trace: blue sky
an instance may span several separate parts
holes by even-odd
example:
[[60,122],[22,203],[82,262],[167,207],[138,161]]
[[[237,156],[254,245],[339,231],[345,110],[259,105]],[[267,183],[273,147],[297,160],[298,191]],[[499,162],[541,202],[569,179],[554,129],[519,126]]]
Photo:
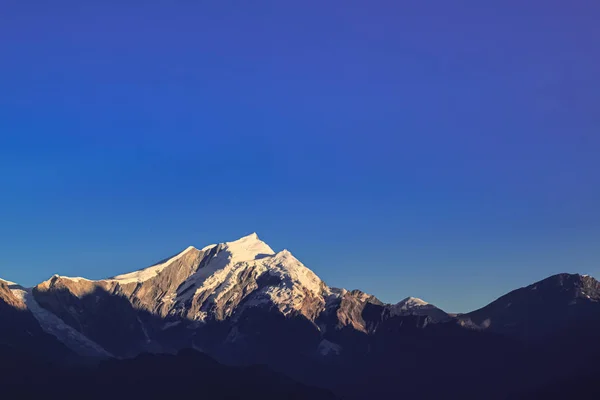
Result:
[[27,2],[7,0],[0,8],[0,277],[31,286],[55,274],[100,278],[141,268],[187,247],[235,239],[255,231],[276,250],[287,248],[333,287],[360,288],[392,303],[412,294],[452,311],[467,311],[484,305],[507,291],[561,271],[600,275],[600,87],[599,6],[594,2],[533,1],[529,2],[447,2],[346,1],[318,2],[178,2],[148,1],[143,8],[130,2]]

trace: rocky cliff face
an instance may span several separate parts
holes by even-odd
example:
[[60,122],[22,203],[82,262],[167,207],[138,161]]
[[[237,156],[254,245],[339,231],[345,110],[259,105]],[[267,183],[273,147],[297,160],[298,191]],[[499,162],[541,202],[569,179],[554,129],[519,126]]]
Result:
[[26,307],[24,302],[22,298],[17,297],[10,288],[15,285],[14,283],[2,280],[0,280],[0,304],[4,304],[5,307],[9,307],[13,308],[17,310],[24,310]]

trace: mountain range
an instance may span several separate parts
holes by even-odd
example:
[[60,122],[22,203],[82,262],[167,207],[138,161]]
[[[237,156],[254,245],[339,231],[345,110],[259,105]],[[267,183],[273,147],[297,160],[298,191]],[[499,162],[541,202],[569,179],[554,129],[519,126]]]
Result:
[[[555,275],[505,295],[481,309],[456,316],[422,300],[409,297],[396,304],[385,304],[369,293],[330,287],[286,250],[275,252],[254,233],[235,241],[185,250],[148,268],[100,280],[56,275],[30,289],[0,279],[0,348],[7,359],[58,365],[67,377],[74,365],[91,365],[108,377],[116,371],[135,371],[147,365],[182,365],[209,359],[224,375],[239,376],[241,369],[263,364],[273,376],[288,376],[300,386],[294,386],[297,396],[329,398],[329,391],[342,398],[519,398],[547,398],[550,385],[565,384],[549,392],[558,394],[579,376],[596,377],[600,348],[596,339],[600,333],[600,283],[592,277],[573,274]],[[273,388],[272,378],[253,391],[259,397],[266,398],[266,388]],[[194,349],[204,357],[189,355],[186,349]],[[322,393],[308,387],[325,388]]]

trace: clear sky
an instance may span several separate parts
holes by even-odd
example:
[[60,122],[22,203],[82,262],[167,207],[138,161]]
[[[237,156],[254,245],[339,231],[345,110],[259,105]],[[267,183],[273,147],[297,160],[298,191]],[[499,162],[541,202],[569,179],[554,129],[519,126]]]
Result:
[[476,309],[509,290],[561,271],[600,275],[600,6],[597,1],[268,1],[144,1],[40,1],[4,0],[0,4],[0,277],[31,286],[55,274],[100,278],[139,269],[188,247],[232,240],[255,231],[276,250],[287,248],[330,285],[365,290],[391,303],[415,295],[453,312]]

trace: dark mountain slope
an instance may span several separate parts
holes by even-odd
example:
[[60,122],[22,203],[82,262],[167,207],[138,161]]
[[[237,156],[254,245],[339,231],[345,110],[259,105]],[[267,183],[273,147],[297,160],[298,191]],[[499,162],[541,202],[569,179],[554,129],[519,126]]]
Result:
[[31,312],[28,311],[23,300],[15,295],[11,290],[12,285],[7,284],[5,281],[0,281],[0,357],[3,355],[6,359],[10,354],[11,359],[16,355],[27,357],[27,355],[39,360],[52,361],[65,361],[75,356],[60,342],[55,337],[44,332],[40,325]]
[[515,290],[501,297],[483,308],[460,316],[459,320],[462,325],[472,327],[526,340],[541,340],[562,334],[573,326],[585,325],[591,322],[589,328],[600,328],[600,324],[594,323],[600,319],[600,282],[591,277],[573,274],[558,274],[523,288]]
[[0,393],[7,398],[34,398],[51,396],[63,399],[154,399],[177,398],[230,399],[299,399],[329,400],[335,398],[330,392],[301,384],[261,366],[247,367],[230,367],[219,364],[209,357],[193,350],[185,350],[176,355],[154,355],[144,354],[132,359],[105,361],[94,367],[71,369],[50,369],[40,365],[7,369],[0,377]]

